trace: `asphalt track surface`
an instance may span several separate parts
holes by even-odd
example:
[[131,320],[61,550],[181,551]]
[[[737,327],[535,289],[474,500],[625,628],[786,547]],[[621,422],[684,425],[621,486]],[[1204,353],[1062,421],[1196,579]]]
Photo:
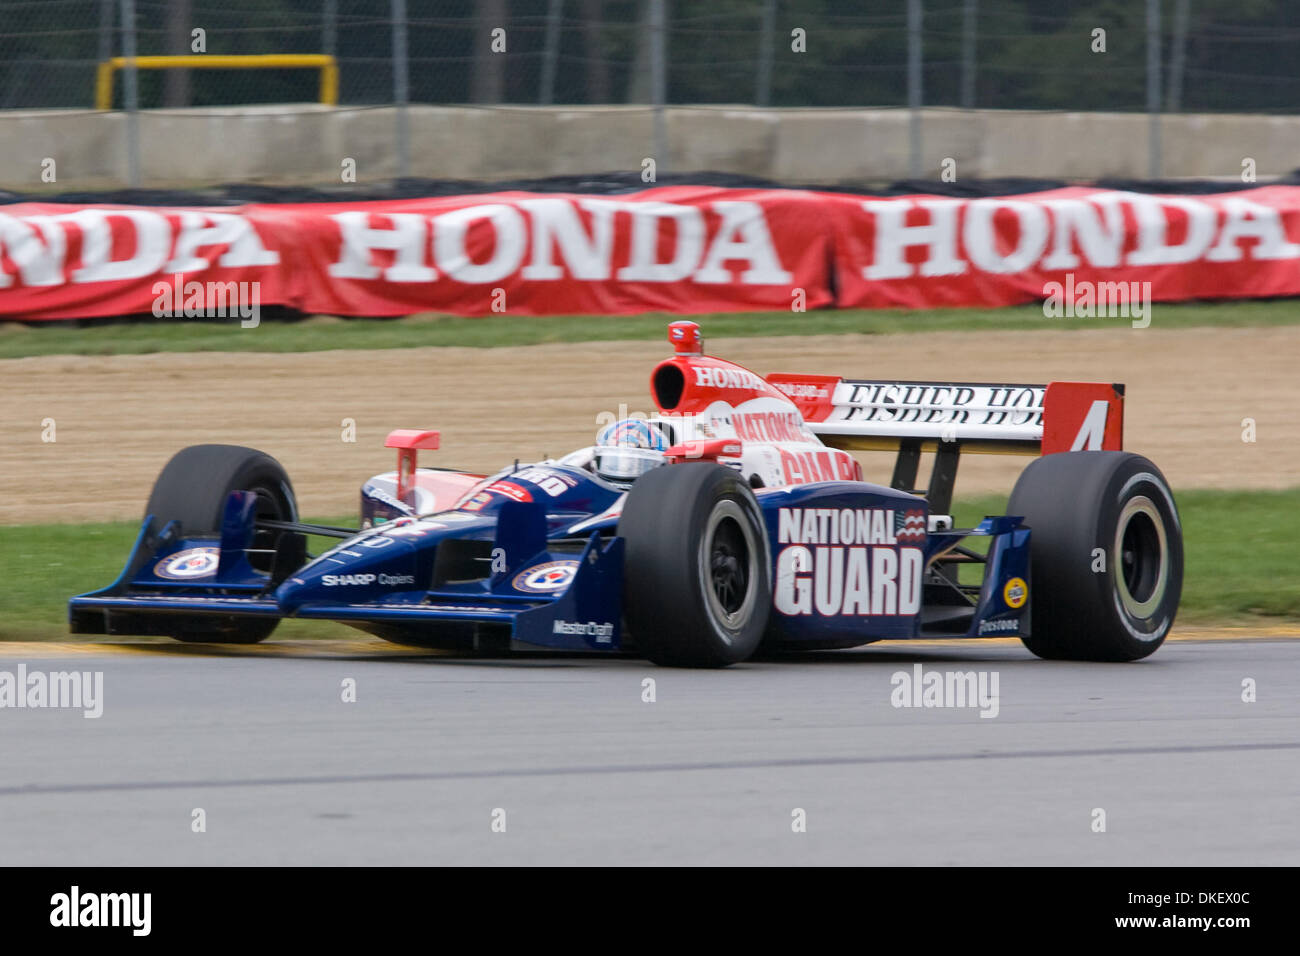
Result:
[[[442,864],[800,864],[1295,865],[1300,862],[1300,829],[1294,825],[1300,774],[1300,639],[1216,639],[1172,640],[1149,660],[1125,665],[1038,662],[1013,641],[897,643],[711,671],[661,670],[640,661],[582,657],[467,660],[414,654],[377,642],[289,642],[239,650],[157,644],[115,646],[0,644],[0,670],[102,670],[104,711],[98,720],[71,710],[0,709],[0,860],[9,865]],[[978,709],[896,708],[891,703],[893,673],[984,670],[999,676],[999,714],[982,719]],[[1242,701],[1242,681],[1256,680],[1257,701]],[[206,833],[191,830],[195,807],[205,811]],[[806,811],[806,833],[791,829],[795,808]],[[356,680],[356,703],[341,701],[347,678]],[[655,679],[655,703],[643,702],[644,679]],[[1096,809],[1105,810],[1105,832],[1093,832]],[[505,811],[505,832],[492,830],[497,808]]]

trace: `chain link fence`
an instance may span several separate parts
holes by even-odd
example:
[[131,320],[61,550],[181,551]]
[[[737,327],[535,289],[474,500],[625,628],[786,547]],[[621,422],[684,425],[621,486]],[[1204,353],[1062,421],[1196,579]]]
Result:
[[[323,53],[337,57],[340,68],[339,103],[357,106],[400,102],[394,43],[405,36],[409,102],[436,104],[605,104],[654,102],[658,66],[668,104],[751,104],[784,107],[863,107],[933,105],[1004,109],[1143,110],[1149,106],[1148,31],[1153,10],[1159,58],[1159,107],[1166,111],[1292,112],[1300,101],[1300,5],[1280,0],[1098,0],[1063,4],[1052,0],[884,0],[871,4],[825,0],[212,0],[0,0],[0,109],[92,108],[98,63],[126,52],[122,3],[133,6],[134,47],[138,55]],[[317,100],[319,79],[310,69],[140,71],[140,108],[282,104]],[[112,103],[123,106],[120,79]]]
[[141,183],[139,110],[276,107],[279,113],[316,101],[348,110],[397,105],[392,153],[399,178],[410,171],[411,137],[406,105],[495,107],[638,104],[653,109],[653,156],[668,157],[665,107],[729,105],[794,108],[906,108],[909,175],[923,174],[922,107],[1146,113],[1147,176],[1162,175],[1161,115],[1181,112],[1292,113],[1300,99],[1300,4],[1280,0],[882,0],[870,6],[848,0],[0,0],[0,110],[124,110],[128,184]]

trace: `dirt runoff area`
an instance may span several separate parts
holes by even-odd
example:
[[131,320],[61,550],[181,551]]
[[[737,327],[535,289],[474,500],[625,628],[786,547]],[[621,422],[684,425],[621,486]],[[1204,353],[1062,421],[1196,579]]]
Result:
[[[156,474],[174,451],[191,443],[220,442],[258,447],[281,460],[292,477],[304,515],[338,517],[356,513],[359,483],[394,464],[394,453],[382,446],[388,430],[399,427],[441,429],[442,451],[422,453],[422,463],[486,471],[571,450],[592,442],[600,416],[652,411],[647,382],[653,364],[670,353],[667,342],[606,342],[484,349],[450,348],[286,354],[206,353],[87,357],[61,356],[0,360],[0,524],[139,518]],[[778,371],[895,379],[1035,382],[1066,379],[1127,384],[1126,447],[1150,456],[1176,488],[1278,488],[1300,484],[1300,327],[939,333],[871,336],[781,337],[708,341],[708,350],[765,374]],[[967,456],[959,466],[958,495],[1009,491],[1024,458]],[[889,455],[863,454],[867,477],[887,483],[892,465]],[[1256,441],[1242,438],[1250,419]]]

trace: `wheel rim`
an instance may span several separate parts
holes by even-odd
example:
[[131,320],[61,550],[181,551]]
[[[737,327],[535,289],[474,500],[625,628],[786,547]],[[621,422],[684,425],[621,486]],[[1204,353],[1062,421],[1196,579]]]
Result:
[[709,516],[701,542],[698,562],[702,590],[706,597],[712,618],[719,626],[720,636],[727,644],[731,643],[731,635],[743,629],[753,615],[756,599],[754,583],[759,572],[759,547],[750,516],[734,501],[727,499],[718,502]]
[[1148,619],[1163,602],[1167,589],[1169,573],[1169,548],[1164,522],[1154,502],[1146,496],[1135,496],[1125,503],[1118,521],[1114,545],[1115,577],[1121,604],[1129,615],[1137,619]]
[[[263,485],[247,489],[257,495],[254,507],[254,520],[292,521],[296,520],[287,495],[283,488],[268,488]],[[274,563],[272,555],[258,552],[274,551],[279,539],[281,531],[256,527],[249,549],[254,552],[248,555],[249,564],[257,570],[269,571]]]

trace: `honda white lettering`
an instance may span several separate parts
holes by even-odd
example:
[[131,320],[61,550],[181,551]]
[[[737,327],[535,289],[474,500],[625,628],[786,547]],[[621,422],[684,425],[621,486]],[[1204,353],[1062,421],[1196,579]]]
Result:
[[[987,274],[1021,273],[1034,269],[1111,268],[1184,264],[1198,261],[1227,262],[1300,258],[1300,244],[1290,241],[1279,208],[1239,196],[1202,198],[1101,191],[1082,198],[1034,200],[1001,198],[967,201],[952,199],[863,201],[860,207],[874,219],[872,261],[861,269],[864,279],[876,280],[963,275],[972,267]],[[1124,254],[1129,233],[1125,227],[1124,206],[1137,226],[1135,241]],[[910,250],[923,250],[924,256],[909,256]]]

